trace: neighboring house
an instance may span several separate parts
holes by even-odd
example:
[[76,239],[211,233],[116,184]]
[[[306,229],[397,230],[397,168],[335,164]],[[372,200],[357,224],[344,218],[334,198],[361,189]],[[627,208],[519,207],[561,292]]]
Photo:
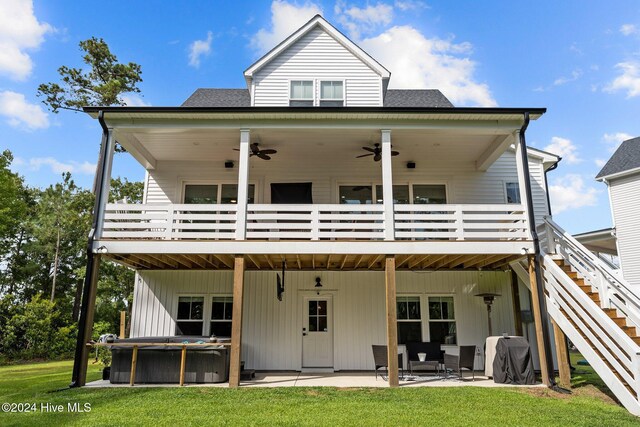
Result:
[[616,252],[619,258],[619,263],[624,278],[634,286],[640,287],[640,137],[626,140],[621,144],[596,177],[598,181],[604,182],[608,188],[613,224],[613,241],[616,245]]
[[[594,312],[595,322],[613,322],[556,262],[567,251],[562,232],[544,218],[549,214],[545,172],[559,161],[558,156],[525,147],[526,126],[546,112],[543,108],[455,108],[439,90],[389,90],[390,72],[318,15],[244,71],[247,89],[199,89],[180,107],[89,107],[84,110],[99,121],[104,133],[96,187],[97,193],[73,385],[85,385],[87,343],[90,338],[98,266],[103,257],[137,270],[130,332],[133,337],[178,335],[231,336],[231,386],[238,386],[240,359],[247,368],[262,370],[373,370],[372,344],[388,344],[391,368],[390,385],[398,385],[395,354],[409,341],[437,341],[447,353],[457,353],[459,344],[483,347],[489,331],[482,293],[497,293],[492,312],[493,334],[526,335],[530,340],[545,383],[550,383],[548,368],[553,368],[544,304],[555,321],[556,349],[563,351],[563,330],[599,371],[635,362],[634,355],[608,365],[595,359],[609,355],[594,343],[601,355],[585,351],[590,344],[577,334],[591,333],[573,317],[573,305],[557,302],[566,297],[564,285]],[[143,205],[108,204],[106,197],[116,139],[146,170]],[[603,377],[626,405],[628,400],[613,372]],[[538,255],[537,227],[543,233],[546,253]],[[635,372],[621,375],[636,391]],[[277,289],[277,277],[284,267],[284,293]],[[636,345],[630,337],[621,339],[622,345]],[[567,372],[564,358],[558,368]],[[626,334],[618,327],[612,334]]]

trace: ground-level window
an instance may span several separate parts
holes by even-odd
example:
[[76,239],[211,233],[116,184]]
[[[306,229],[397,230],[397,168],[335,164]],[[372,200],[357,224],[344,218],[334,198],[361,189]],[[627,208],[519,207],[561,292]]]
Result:
[[[184,195],[183,199],[185,204],[237,204],[237,184],[186,184],[184,188]],[[255,184],[249,184],[248,189],[248,203],[254,203],[255,197]]]
[[231,337],[232,322],[233,302],[233,297],[216,297],[218,296],[212,298],[212,300],[210,330],[210,335],[213,335],[223,337]]
[[512,204],[520,204],[521,202],[520,194],[519,183],[515,182],[506,182],[505,185],[506,197],[507,203]]
[[405,344],[408,342],[422,342],[422,320],[420,306],[420,297],[416,296],[407,296],[405,297],[397,297],[396,301],[397,307],[397,319],[398,341],[399,344]]
[[176,335],[203,335],[203,331],[204,319],[203,315],[204,311],[204,297],[192,296],[180,296],[178,300],[178,308],[176,320]]
[[444,344],[457,344],[457,337],[454,304],[454,297],[445,296],[443,297],[429,297],[428,302],[429,320],[428,318],[429,330],[429,341]]

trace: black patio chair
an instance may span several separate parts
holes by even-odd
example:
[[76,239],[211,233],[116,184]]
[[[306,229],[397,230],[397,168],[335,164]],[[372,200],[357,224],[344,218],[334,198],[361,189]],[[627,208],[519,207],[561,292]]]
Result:
[[[386,368],[388,376],[389,370],[388,372],[387,345],[372,345],[372,349],[373,353],[375,368],[376,380],[378,374],[378,370],[382,368]],[[403,362],[403,354],[398,354],[398,366],[401,371],[401,376],[404,377]]]
[[445,378],[448,378],[449,372],[456,372],[460,379],[463,379],[462,369],[469,369],[472,373],[472,381],[476,380],[475,379],[474,365],[476,350],[476,346],[459,346],[459,356],[444,354]]

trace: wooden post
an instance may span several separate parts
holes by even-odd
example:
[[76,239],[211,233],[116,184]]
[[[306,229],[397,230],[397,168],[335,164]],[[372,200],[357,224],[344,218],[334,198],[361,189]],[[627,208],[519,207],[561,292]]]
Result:
[[244,280],[245,260],[243,256],[235,256],[234,267],[233,298],[232,328],[231,337],[231,350],[230,358],[229,387],[239,387],[240,383],[241,345],[242,319],[243,293]]
[[182,346],[181,357],[180,378],[180,386],[184,386],[184,382],[186,363],[186,358],[187,350],[186,346]]
[[125,311],[121,311],[120,314],[120,333],[119,338],[125,338],[125,331],[126,317],[126,313]]
[[135,376],[137,363],[137,359],[138,347],[134,345],[132,351],[132,360],[131,364],[130,381],[130,386],[134,385]]
[[570,369],[565,335],[556,322],[552,320],[553,326],[557,360],[560,379],[559,385],[567,389],[571,389],[571,374]]
[[541,312],[539,304],[538,293],[536,284],[535,265],[535,256],[529,256],[529,265],[530,287],[532,295],[532,305],[534,317],[534,321],[539,359],[542,381],[546,386],[550,386],[550,380],[548,372],[545,343],[543,332],[543,326]]
[[387,255],[385,261],[385,278],[386,300],[387,332],[387,347],[388,369],[388,381],[390,387],[399,387],[398,369],[399,371],[398,360],[397,329],[396,298],[395,263],[395,255]]

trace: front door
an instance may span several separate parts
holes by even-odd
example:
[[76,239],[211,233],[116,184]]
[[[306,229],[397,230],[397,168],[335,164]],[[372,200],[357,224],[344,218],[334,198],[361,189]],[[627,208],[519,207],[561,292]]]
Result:
[[333,332],[332,309],[332,299],[329,295],[328,297],[308,297],[303,299],[303,313],[302,366],[304,368],[333,368]]

